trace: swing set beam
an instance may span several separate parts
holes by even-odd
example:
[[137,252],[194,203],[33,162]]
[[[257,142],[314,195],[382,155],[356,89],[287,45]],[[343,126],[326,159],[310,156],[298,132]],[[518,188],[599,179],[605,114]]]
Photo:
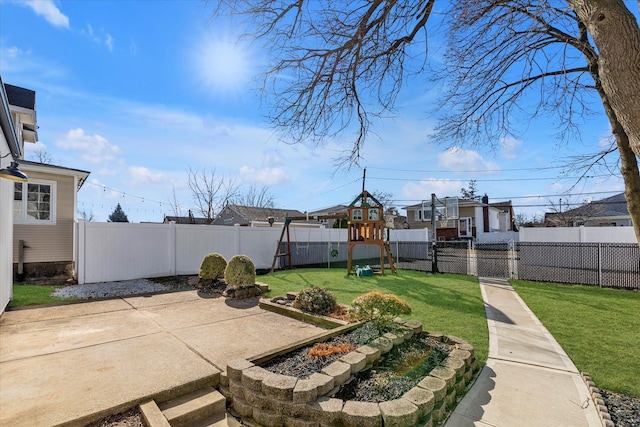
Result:
[[[288,263],[288,268],[292,268],[291,263],[291,245],[289,227],[292,221],[298,221],[319,220],[328,219],[334,219],[339,220],[349,218],[345,213],[341,215],[326,215],[308,216],[310,215],[300,216],[286,217],[284,223],[282,230],[276,249],[270,271],[273,274],[278,258],[283,257],[287,257]],[[281,253],[280,250],[281,245],[284,239],[285,233],[287,240],[287,251]]]

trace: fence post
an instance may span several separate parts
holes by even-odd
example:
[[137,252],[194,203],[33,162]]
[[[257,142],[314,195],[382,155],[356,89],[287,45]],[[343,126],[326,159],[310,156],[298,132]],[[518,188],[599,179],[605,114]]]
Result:
[[602,288],[602,243],[598,243],[598,283],[600,288]]
[[76,268],[77,280],[78,284],[85,284],[86,251],[86,242],[85,238],[86,230],[86,225],[85,220],[79,219],[76,225],[78,230],[76,234],[77,242],[76,246],[77,250]]
[[169,225],[171,226],[169,241],[169,260],[172,266],[172,270],[170,273],[173,275],[177,275],[177,253],[176,246],[177,242],[176,235],[176,224],[174,223]]

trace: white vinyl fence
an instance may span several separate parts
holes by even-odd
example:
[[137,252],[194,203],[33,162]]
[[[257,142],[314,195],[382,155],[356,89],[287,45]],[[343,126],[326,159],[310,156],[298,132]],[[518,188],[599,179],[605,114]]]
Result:
[[218,252],[228,259],[237,254],[244,254],[252,259],[258,269],[270,268],[281,229],[225,226],[161,224],[101,223],[78,221],[76,253],[78,284],[177,275],[197,274],[203,257],[209,253]]
[[520,242],[547,242],[551,243],[560,242],[591,243],[637,243],[633,227],[586,227],[582,226],[580,227],[524,227],[519,230]]

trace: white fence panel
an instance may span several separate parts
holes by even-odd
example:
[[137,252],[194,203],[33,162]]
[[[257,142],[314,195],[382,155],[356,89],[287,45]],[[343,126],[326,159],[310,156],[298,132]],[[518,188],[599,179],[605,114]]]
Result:
[[275,227],[233,227],[239,229],[240,234],[239,245],[237,253],[246,255],[250,257],[254,263],[256,269],[265,269],[271,267],[276,249],[279,237],[282,230]]
[[422,229],[390,230],[390,241],[393,242],[411,241],[418,242],[429,241],[429,229],[425,228]]
[[478,233],[475,240],[479,243],[492,242],[507,242],[512,241],[519,242],[520,236],[518,232],[509,231],[507,232],[488,232]]
[[98,223],[79,221],[78,225],[81,229],[78,234],[82,240],[79,244],[78,262],[82,264],[79,268],[78,283],[91,283],[103,281],[113,281],[137,278],[166,276],[175,274],[175,260],[174,245],[172,244],[174,228],[163,224]]
[[203,258],[207,253],[220,253],[227,259],[236,254],[235,249],[237,245],[237,233],[233,227],[201,225],[178,225],[174,225],[176,232],[175,248],[176,258],[176,274],[194,274],[198,272]]
[[582,227],[536,227],[532,228],[524,227],[520,229],[520,242],[544,242],[557,243],[564,242],[599,243],[637,243],[633,227]]

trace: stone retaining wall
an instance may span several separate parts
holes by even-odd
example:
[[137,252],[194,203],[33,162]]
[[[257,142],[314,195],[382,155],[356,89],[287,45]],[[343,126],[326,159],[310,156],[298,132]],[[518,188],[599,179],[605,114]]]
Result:
[[461,395],[478,367],[473,348],[470,344],[456,337],[430,333],[429,336],[455,347],[441,366],[437,367],[415,387],[396,400],[377,403],[341,400],[330,396],[356,373],[369,368],[384,354],[422,330],[422,324],[414,321],[401,321],[401,332],[387,334],[343,356],[317,373],[305,379],[273,373],[244,359],[233,360],[227,364],[227,373],[220,376],[220,389],[235,412],[251,425],[271,427],[394,427],[433,426],[444,418],[446,413],[455,406],[456,396]]

